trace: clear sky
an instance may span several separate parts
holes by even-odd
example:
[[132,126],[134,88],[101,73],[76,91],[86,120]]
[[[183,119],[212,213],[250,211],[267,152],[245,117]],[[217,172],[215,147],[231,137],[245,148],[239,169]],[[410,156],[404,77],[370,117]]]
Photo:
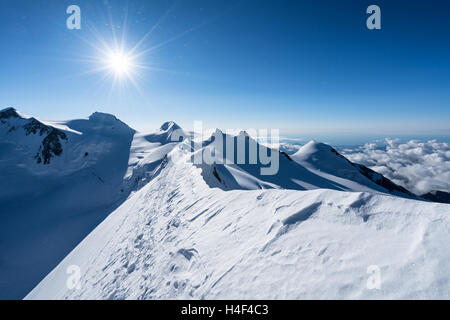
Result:
[[[111,113],[138,129],[156,128],[164,121],[173,120],[187,128],[192,128],[194,120],[203,120],[206,127],[235,128],[280,128],[284,134],[308,133],[312,135],[321,133],[431,135],[450,134],[450,3],[446,1],[423,1],[276,0],[267,1],[243,0],[119,0],[0,0],[0,108],[11,106],[26,114],[49,120],[58,120],[85,117],[97,110]],[[130,70],[133,82],[126,77],[114,80],[110,70],[94,70],[107,64],[105,57],[98,49],[106,44],[114,50],[114,33],[120,45],[123,34],[125,52],[142,40],[135,52],[140,56],[133,61],[141,67]],[[68,30],[66,26],[66,7],[76,3],[81,9],[81,30]],[[366,29],[366,8],[372,4],[380,5],[382,30]]]

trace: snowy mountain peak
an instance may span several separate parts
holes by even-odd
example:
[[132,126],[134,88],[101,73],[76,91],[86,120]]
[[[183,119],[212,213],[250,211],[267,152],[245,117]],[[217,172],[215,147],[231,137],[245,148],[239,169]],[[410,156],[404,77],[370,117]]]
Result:
[[178,126],[175,122],[171,121],[170,121],[163,123],[158,131],[147,135],[146,134],[145,139],[149,142],[154,143],[165,144],[180,141],[178,134],[185,135],[182,131],[180,126]]
[[176,123],[172,121],[168,121],[164,123],[163,123],[160,128],[160,131],[173,131],[179,129],[181,129],[181,127],[176,124]]
[[118,136],[128,135],[135,132],[132,128],[112,114],[99,112],[95,112],[90,115],[88,119],[76,120],[67,121],[67,125],[74,130],[81,132],[85,132],[94,131],[106,135],[115,136],[120,135]]
[[347,179],[381,192],[393,194],[400,196],[407,197],[417,198],[417,196],[402,187],[397,185],[388,179],[372,170],[362,165],[352,162],[342,155],[332,147],[324,143],[317,142],[312,140],[298,150],[292,157],[292,159],[316,173],[323,176],[330,175],[345,179]]
[[219,134],[217,135],[222,134],[223,134],[223,131],[217,128],[216,127],[215,134]]
[[239,136],[241,136],[250,137],[248,133],[244,130],[242,131],[240,131]]
[[292,157],[299,162],[305,161],[311,164],[319,165],[325,167],[321,169],[329,168],[327,167],[331,166],[342,169],[353,165],[348,159],[343,156],[332,147],[327,144],[313,140],[312,140],[306,144],[299,149]]
[[18,113],[17,114],[17,110],[11,107],[10,107],[8,108],[7,108],[0,110],[0,119],[3,119],[16,118],[20,117]]
[[298,154],[310,154],[320,152],[329,152],[335,149],[332,148],[332,147],[324,143],[313,140],[311,140],[306,144],[299,149]]
[[108,113],[98,112],[93,112],[89,117],[90,120],[94,120],[109,121],[117,121],[118,119],[113,115]]
[[16,145],[16,151],[27,153],[24,156],[25,162],[33,161],[38,164],[48,165],[51,161],[51,159],[62,154],[63,150],[62,142],[67,140],[67,136],[65,132],[42,122],[33,117],[30,118],[22,116],[13,108],[8,108],[0,111],[0,142],[5,141],[11,145]]

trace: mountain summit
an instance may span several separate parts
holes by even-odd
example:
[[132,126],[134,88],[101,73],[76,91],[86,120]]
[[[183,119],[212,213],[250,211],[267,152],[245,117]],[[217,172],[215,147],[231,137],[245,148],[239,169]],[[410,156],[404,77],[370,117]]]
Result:
[[350,161],[330,146],[326,144],[314,141],[310,141],[299,149],[291,158],[298,162],[317,174],[324,177],[331,176],[349,180],[377,191],[410,198],[417,198],[417,196],[378,173],[362,165],[354,163]]

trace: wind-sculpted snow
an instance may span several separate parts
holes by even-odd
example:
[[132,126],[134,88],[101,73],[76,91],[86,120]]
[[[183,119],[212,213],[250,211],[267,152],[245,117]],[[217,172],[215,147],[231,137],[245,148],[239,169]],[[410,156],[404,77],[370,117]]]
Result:
[[171,141],[171,136],[179,127],[172,122],[164,124],[158,132],[148,134],[138,133],[112,115],[98,112],[93,113],[89,118],[57,122],[46,122],[22,115],[10,107],[0,112],[0,210],[0,298],[22,298],[76,246],[99,223],[132,193],[138,190],[159,174],[165,163],[166,155],[178,144]]
[[[432,280],[410,285],[413,291],[385,292],[386,296],[445,296],[448,282],[445,275],[429,275],[448,266],[447,250],[436,251],[449,245],[443,240],[448,234],[448,206],[440,206],[422,201],[408,201],[393,196],[415,198],[410,193],[368,168],[351,162],[327,145],[312,142],[293,155],[258,143],[244,131],[237,136],[227,136],[217,129],[214,136],[234,142],[234,149],[227,149],[212,137],[195,141],[204,134],[185,132],[175,122],[166,122],[154,133],[138,133],[112,115],[96,112],[88,118],[65,121],[44,121],[24,116],[11,107],[0,111],[0,298],[22,298],[90,233],[67,259],[81,266],[84,282],[81,291],[66,291],[67,263],[63,262],[33,293],[32,297],[71,297],[120,298],[211,297],[371,297],[375,292],[361,291],[366,264],[377,264],[397,281],[407,275],[417,278],[420,271]],[[321,279],[325,276],[332,281],[322,288],[307,275]],[[218,161],[194,161],[199,154]],[[440,265],[421,262],[425,255]],[[310,273],[324,264],[322,274]],[[430,195],[429,200],[445,196],[440,193]],[[408,270],[410,263],[420,265],[416,270]],[[443,281],[436,290],[431,293],[436,281]],[[239,140],[245,152],[239,155]],[[365,251],[375,253],[373,260]],[[397,257],[393,250],[401,252]],[[349,280],[354,273],[357,278]]]
[[[27,299],[264,299],[300,298],[341,299],[373,298],[380,299],[403,298],[450,298],[450,253],[447,249],[450,229],[450,206],[371,193],[345,192],[324,189],[307,191],[283,190],[224,191],[218,188],[209,188],[202,176],[202,170],[186,161],[190,155],[178,147],[170,152],[159,174],[118,208],[83,241],[28,295]],[[381,277],[380,289],[369,289],[366,284],[370,275],[366,272],[371,265],[379,268]],[[79,289],[68,289],[68,266],[80,267]]]

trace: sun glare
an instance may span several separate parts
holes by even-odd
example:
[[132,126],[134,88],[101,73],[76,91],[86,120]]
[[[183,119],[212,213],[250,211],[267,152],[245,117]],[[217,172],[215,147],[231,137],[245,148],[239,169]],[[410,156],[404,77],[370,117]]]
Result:
[[107,64],[108,68],[114,72],[117,76],[121,76],[125,74],[129,74],[131,66],[132,66],[130,56],[129,58],[126,54],[120,53],[113,53],[108,57],[107,62]]
[[[124,21],[122,26],[116,26],[109,6],[105,6],[110,20],[105,25],[111,27],[111,34],[100,32],[92,25],[88,28],[89,32],[89,36],[81,39],[94,49],[92,55],[88,57],[84,57],[75,60],[86,62],[93,64],[93,68],[79,74],[82,75],[93,73],[103,73],[103,75],[98,81],[99,87],[108,80],[112,80],[110,96],[114,93],[118,92],[122,93],[127,91],[131,84],[142,97],[146,97],[139,85],[139,81],[145,80],[151,71],[164,72],[172,72],[172,71],[154,66],[150,63],[148,55],[153,51],[166,45],[197,29],[199,26],[188,29],[173,37],[167,39],[159,43],[153,43],[153,46],[144,47],[151,34],[155,31],[171,10],[170,8],[158,21],[155,25],[151,26],[148,32],[144,35],[132,46],[128,46],[128,36],[127,32],[129,28],[127,24],[128,18],[128,11],[126,11]],[[117,33],[120,29],[121,34]]]

